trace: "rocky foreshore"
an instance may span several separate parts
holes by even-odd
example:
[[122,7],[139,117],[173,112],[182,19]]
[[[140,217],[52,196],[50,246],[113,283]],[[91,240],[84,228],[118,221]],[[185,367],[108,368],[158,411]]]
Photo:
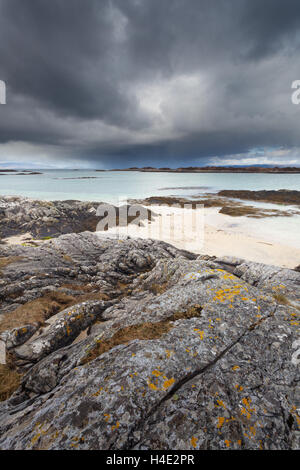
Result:
[[[244,216],[252,218],[281,217],[289,217],[295,215],[300,215],[299,206],[300,208],[300,191],[292,190],[253,191],[241,190],[223,190],[216,193],[204,193],[196,195],[189,199],[181,196],[152,196],[144,199],[132,200],[131,203],[139,204],[147,206],[150,205],[163,205],[168,206],[176,205],[180,208],[190,204],[194,210],[202,204],[205,208],[211,208],[213,207],[220,208],[219,212],[233,217],[237,217]],[[259,202],[285,206],[293,206],[287,210],[281,210],[276,207],[259,207],[245,204],[244,201]]]
[[[80,233],[86,231],[95,231],[99,223],[104,217],[104,206],[108,211],[113,209],[116,215],[116,224],[119,225],[119,208],[104,202],[88,202],[73,200],[54,201],[38,200],[16,196],[0,196],[0,242],[11,237],[22,235],[28,235],[22,240],[25,242],[54,237],[69,233]],[[148,210],[147,215],[140,206],[163,205],[184,207],[186,203],[196,208],[199,203],[206,208],[217,207],[220,213],[235,217],[245,216],[250,218],[283,217],[299,215],[300,197],[300,191],[243,191],[225,190],[216,194],[210,193],[204,193],[191,199],[178,196],[154,196],[139,200],[131,200],[129,206],[123,206],[122,210],[126,209],[128,217],[125,223],[138,223],[146,218],[152,221],[156,214]],[[281,210],[276,207],[255,207],[239,201],[244,199],[250,201],[258,201],[294,205],[293,209],[289,208]],[[96,214],[100,204],[102,208],[101,216]]]
[[124,238],[120,240],[89,232],[77,234],[66,234],[33,246],[5,246],[1,248],[0,267],[1,333],[0,350],[6,349],[7,365],[0,366],[2,395],[7,400],[0,403],[0,449],[183,449],[298,449],[300,445],[299,336],[300,272],[228,257],[222,258],[195,255],[175,248],[161,241]]
[[[119,212],[119,208],[103,202],[84,202],[75,200],[53,201],[36,200],[34,199],[16,196],[0,196],[0,240],[14,236],[28,233],[30,241],[33,237],[38,239],[56,237],[62,234],[71,233],[77,233],[85,231],[95,231],[98,224],[104,217],[105,213],[103,208],[107,206],[107,210],[113,209],[117,215],[116,222],[118,222]],[[102,209],[101,216],[97,214],[97,210],[101,204]],[[136,217],[128,217],[128,223],[133,222]],[[139,207],[135,205],[133,209],[138,213]],[[129,206],[125,206],[128,214]]]

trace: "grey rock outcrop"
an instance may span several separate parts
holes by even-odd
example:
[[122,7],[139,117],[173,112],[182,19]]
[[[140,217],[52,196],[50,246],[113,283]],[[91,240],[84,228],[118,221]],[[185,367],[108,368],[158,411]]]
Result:
[[[88,230],[95,231],[99,222],[104,217],[105,211],[105,206],[108,210],[113,208],[116,214],[116,218],[115,222],[119,223],[119,208],[102,202],[84,202],[75,200],[55,201],[44,201],[15,196],[2,196],[0,199],[0,240],[14,235],[29,233],[33,238],[56,237],[62,234],[83,232]],[[127,211],[128,217],[128,224],[138,219],[142,220],[147,217],[147,213],[141,210],[141,206],[136,205],[134,206],[122,206],[122,211]],[[101,204],[102,211],[96,212]],[[148,211],[148,216],[150,215],[150,211]]]
[[[13,314],[12,308],[38,298],[50,289],[74,291],[84,284],[108,297],[105,301],[87,301],[63,310],[52,317],[42,332],[37,331],[21,345],[17,345],[8,352],[24,374],[19,388],[7,401],[0,404],[0,449],[298,449],[300,444],[299,341],[299,315],[300,273],[231,258],[198,257],[158,241],[134,239],[115,240],[87,232],[62,236],[36,247],[5,247],[0,255],[13,261],[2,270],[0,297],[4,317]],[[285,299],[284,303],[279,303],[278,291]]]

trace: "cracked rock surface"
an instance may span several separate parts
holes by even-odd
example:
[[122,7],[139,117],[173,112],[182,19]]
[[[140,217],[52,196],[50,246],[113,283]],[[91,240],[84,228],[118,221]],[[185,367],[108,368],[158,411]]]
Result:
[[3,316],[13,315],[15,306],[23,306],[54,289],[78,294],[78,285],[89,285],[89,292],[106,295],[105,299],[80,301],[50,317],[46,325],[26,325],[27,330],[14,335],[11,331],[2,333],[1,338],[6,344],[10,359],[23,374],[19,389],[5,402],[0,403],[0,449],[298,449],[300,444],[299,328],[300,272],[233,258],[217,258],[195,255],[177,249],[163,242],[135,239],[116,240],[86,232],[62,236],[35,247],[5,247],[0,255],[12,261],[2,269],[0,294]]

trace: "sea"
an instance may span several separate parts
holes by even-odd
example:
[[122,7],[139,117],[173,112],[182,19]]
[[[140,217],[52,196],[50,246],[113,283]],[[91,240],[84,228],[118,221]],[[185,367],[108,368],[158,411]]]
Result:
[[223,189],[248,190],[276,190],[281,189],[300,190],[300,174],[285,174],[207,173],[161,173],[109,171],[103,172],[98,172],[94,170],[35,170],[43,173],[36,175],[0,174],[0,195],[16,195],[45,200],[65,200],[102,201],[115,203],[122,197],[132,199],[144,198],[150,196],[179,195],[188,197],[206,192],[217,192]]
[[[74,200],[104,202],[115,204],[119,204],[128,199],[141,199],[152,196],[179,196],[191,198],[208,193],[215,193],[223,189],[244,190],[300,190],[300,174],[234,173],[172,173],[124,171],[64,170],[36,170],[42,174],[30,175],[23,175],[15,173],[0,174],[0,195],[15,195],[44,200]],[[218,208],[209,212],[206,222],[225,230],[238,231],[300,248],[300,215],[294,215],[290,217],[273,217],[261,219],[255,219],[247,217],[234,217],[218,215]],[[295,211],[295,207],[245,201],[243,202],[248,205],[265,207],[291,211]]]

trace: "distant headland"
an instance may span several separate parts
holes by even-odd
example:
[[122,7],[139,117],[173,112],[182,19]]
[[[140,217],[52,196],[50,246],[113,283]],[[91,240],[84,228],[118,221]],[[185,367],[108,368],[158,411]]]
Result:
[[300,173],[300,167],[279,167],[245,166],[241,166],[237,167],[233,166],[221,166],[189,167],[169,168],[167,167],[159,168],[147,166],[141,168],[137,167],[133,167],[122,169],[100,170],[95,171],[127,171],[150,172],[156,172],[179,173],[278,173],[276,174],[285,173]]

